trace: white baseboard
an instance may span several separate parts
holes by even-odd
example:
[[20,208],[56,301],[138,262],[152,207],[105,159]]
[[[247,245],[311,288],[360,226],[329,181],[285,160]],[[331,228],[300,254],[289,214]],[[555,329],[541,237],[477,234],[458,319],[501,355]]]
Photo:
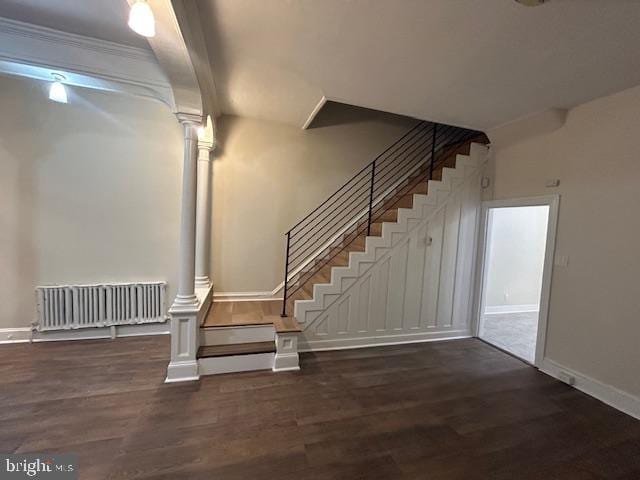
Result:
[[253,301],[282,301],[282,297],[276,297],[273,291],[266,291],[262,292],[214,292],[213,296],[214,302],[224,302]]
[[170,334],[170,326],[168,321],[164,322],[134,325],[126,325],[111,327],[101,327],[80,329],[43,332],[34,331],[31,338],[33,342],[59,341],[82,340],[103,339],[127,337]]
[[583,374],[575,371],[545,357],[539,370],[549,375],[562,381],[564,381],[562,377],[568,375],[574,377],[575,383],[571,386],[635,418],[640,420],[640,398]]
[[23,343],[31,341],[31,328],[27,327],[22,327],[20,328],[4,328],[0,329],[0,344],[17,343]]
[[507,305],[485,306],[484,315],[499,314],[518,313],[539,312],[539,305],[535,304],[523,304],[521,305]]
[[299,340],[299,352],[337,350],[396,345],[462,339],[469,338],[472,336],[470,330],[448,330],[450,331],[428,332],[423,332],[412,334],[389,335],[372,337],[320,340],[316,340],[308,342],[304,339],[304,331]]

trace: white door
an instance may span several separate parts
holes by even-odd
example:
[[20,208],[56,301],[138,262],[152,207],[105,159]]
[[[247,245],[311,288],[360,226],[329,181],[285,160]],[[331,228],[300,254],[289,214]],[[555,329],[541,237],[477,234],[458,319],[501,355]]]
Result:
[[529,363],[536,365],[542,360],[546,335],[546,325],[548,298],[557,212],[557,197],[545,197],[537,199],[524,199],[508,201],[486,202],[483,208],[484,227],[483,256],[477,334],[479,338]]

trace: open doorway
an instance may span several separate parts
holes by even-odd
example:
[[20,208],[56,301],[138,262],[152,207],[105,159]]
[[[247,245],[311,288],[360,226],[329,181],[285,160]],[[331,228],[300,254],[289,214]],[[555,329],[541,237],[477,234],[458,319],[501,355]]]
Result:
[[477,333],[479,338],[529,363],[536,365],[541,361],[544,351],[548,297],[557,211],[557,197],[545,197],[537,199],[524,199],[509,201],[486,202],[483,209],[485,222],[484,226],[483,259]]

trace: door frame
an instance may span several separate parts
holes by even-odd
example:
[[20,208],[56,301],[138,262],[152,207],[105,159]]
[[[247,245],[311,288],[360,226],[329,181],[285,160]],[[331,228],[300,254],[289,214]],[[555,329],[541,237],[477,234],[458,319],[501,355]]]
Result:
[[484,201],[481,206],[480,226],[477,261],[473,308],[472,329],[474,337],[479,337],[483,292],[486,281],[486,270],[489,210],[493,208],[502,208],[534,206],[548,206],[549,210],[546,241],[538,322],[538,326],[534,366],[540,368],[546,351],[546,342],[551,286],[555,252],[560,194],[551,195]]

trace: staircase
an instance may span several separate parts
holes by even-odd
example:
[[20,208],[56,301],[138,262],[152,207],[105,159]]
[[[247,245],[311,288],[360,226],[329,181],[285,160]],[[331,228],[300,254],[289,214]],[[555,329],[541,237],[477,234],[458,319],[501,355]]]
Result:
[[[283,302],[217,302],[202,320],[199,334],[198,365],[200,375],[267,369],[275,371],[298,370],[299,342],[303,349],[340,348],[386,343],[451,338],[468,334],[454,318],[463,317],[464,301],[459,301],[460,293],[471,288],[461,282],[471,279],[469,253],[458,254],[459,245],[470,245],[476,222],[469,214],[479,203],[479,168],[486,157],[486,138],[481,132],[424,122],[420,122],[363,169],[288,232]],[[456,245],[455,260],[447,249],[448,243]]]
[[384,223],[397,222],[399,209],[409,209],[413,207],[415,194],[428,194],[428,181],[441,180],[444,168],[455,168],[457,155],[468,155],[472,142],[488,143],[486,136],[479,132],[455,127],[439,125],[428,122],[420,122],[351,179],[317,208],[287,232],[287,247],[284,288],[283,317],[294,312],[296,301],[312,300],[314,285],[330,283],[332,268],[348,266],[351,253],[365,251],[367,237],[381,237]]

